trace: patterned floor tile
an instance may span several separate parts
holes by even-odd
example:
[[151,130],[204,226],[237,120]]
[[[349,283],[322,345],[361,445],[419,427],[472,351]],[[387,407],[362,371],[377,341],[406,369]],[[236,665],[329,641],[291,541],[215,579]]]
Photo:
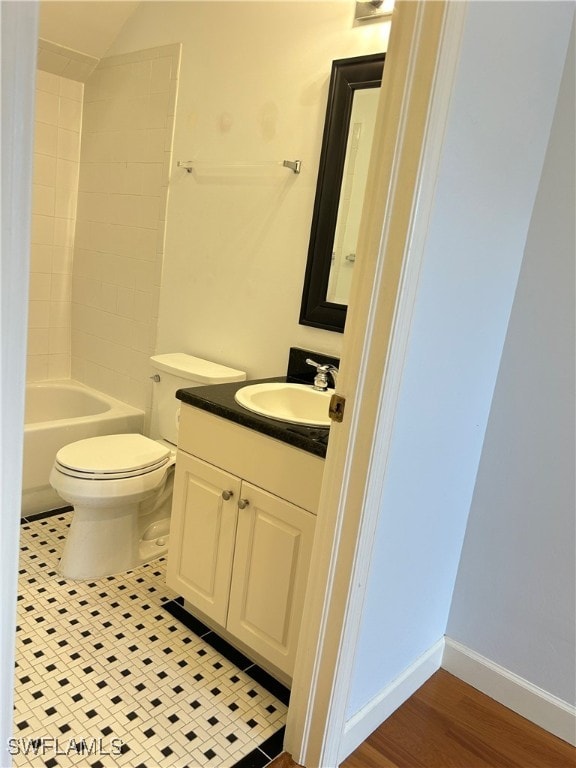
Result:
[[286,721],[287,695],[273,695],[262,682],[262,671],[247,662],[238,667],[207,642],[214,633],[198,635],[167,610],[176,597],[164,582],[164,561],[155,561],[123,575],[78,583],[58,575],[58,562],[72,514],[68,512],[22,524],[19,586],[13,758],[15,767],[54,768],[114,768],[121,765],[130,768],[231,768],[242,761],[265,763],[260,745],[279,742],[276,754],[281,750],[281,731]]

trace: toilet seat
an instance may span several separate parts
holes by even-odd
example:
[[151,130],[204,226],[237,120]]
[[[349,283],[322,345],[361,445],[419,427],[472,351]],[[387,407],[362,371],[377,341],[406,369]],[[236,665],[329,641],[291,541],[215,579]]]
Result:
[[141,476],[162,468],[171,461],[172,453],[170,448],[140,434],[118,434],[108,436],[94,437],[68,444],[58,451],[55,462],[55,469],[65,475],[86,480],[114,480]]

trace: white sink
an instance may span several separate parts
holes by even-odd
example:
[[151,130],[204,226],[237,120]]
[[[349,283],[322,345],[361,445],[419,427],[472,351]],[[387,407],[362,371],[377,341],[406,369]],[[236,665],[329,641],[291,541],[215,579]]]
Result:
[[310,385],[274,382],[249,385],[243,387],[236,392],[235,399],[237,403],[248,410],[266,417],[295,424],[326,427],[330,426],[330,420],[328,414],[330,400],[334,390],[330,389],[325,391],[316,390]]

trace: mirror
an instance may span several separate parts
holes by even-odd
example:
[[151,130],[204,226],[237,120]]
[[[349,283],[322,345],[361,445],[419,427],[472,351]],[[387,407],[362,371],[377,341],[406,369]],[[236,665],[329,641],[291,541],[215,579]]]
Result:
[[385,53],[333,61],[332,68],[307,262],[299,323],[343,333],[345,323],[349,289],[355,258],[358,230],[363,201]]

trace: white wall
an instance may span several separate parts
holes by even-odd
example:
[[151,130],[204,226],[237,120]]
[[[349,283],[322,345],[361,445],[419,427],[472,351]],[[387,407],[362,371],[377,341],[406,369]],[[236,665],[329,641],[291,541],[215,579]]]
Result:
[[69,378],[71,369],[70,337],[72,261],[78,187],[83,88],[82,83],[38,70],[36,85],[35,139],[29,303],[27,381],[50,379]]
[[[125,26],[108,53],[118,53],[171,42],[183,42],[169,202],[165,262],[160,303],[158,351],[187,351],[247,371],[250,377],[284,373],[290,345],[298,345],[338,355],[342,335],[298,325],[298,321],[331,64],[333,59],[386,50],[389,23],[353,27],[353,4],[338,2],[239,2],[197,3],[143,2]],[[175,161],[188,159],[224,161],[301,159],[303,172],[298,176],[285,169],[264,178],[197,176],[176,168]]]
[[558,92],[573,14],[573,4],[533,2],[471,3],[467,12],[460,61],[445,137],[434,208],[431,219],[387,467],[379,521],[348,707],[349,718],[363,709],[444,635],[495,382]]
[[576,704],[575,615],[576,600],[574,490],[575,444],[575,251],[575,87],[574,30],[526,247],[491,410],[448,625],[448,636],[566,702]]

